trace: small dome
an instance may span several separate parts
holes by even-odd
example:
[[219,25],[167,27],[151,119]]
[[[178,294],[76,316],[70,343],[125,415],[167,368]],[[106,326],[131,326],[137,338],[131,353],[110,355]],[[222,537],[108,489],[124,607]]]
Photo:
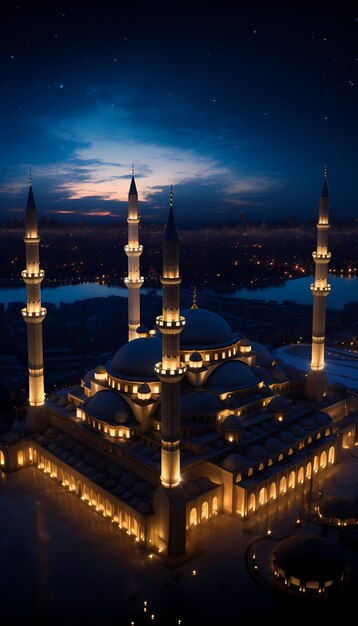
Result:
[[286,444],[290,444],[295,442],[295,438],[293,434],[288,431],[283,431],[279,434],[278,435],[278,439],[283,442],[282,443]]
[[241,472],[245,471],[249,464],[248,460],[243,456],[239,454],[231,454],[227,456],[223,462],[223,468],[233,472]]
[[270,371],[272,375],[275,382],[281,383],[287,381],[288,377],[284,370],[282,366],[277,364],[272,367]]
[[283,540],[275,552],[274,555],[276,563],[286,576],[293,576],[304,583],[308,581],[314,581],[321,582],[339,579],[344,567],[344,561],[338,548],[326,539],[314,535],[304,534],[298,534]]
[[306,433],[304,429],[299,425],[298,424],[294,424],[289,430],[295,437],[296,438],[301,438],[305,437]]
[[250,431],[254,436],[261,436],[263,434],[261,429],[260,426],[256,425],[251,428]]
[[332,421],[332,420],[331,416],[327,413],[323,412],[319,412],[312,416],[312,420],[316,422],[319,426],[331,425]]
[[48,439],[55,439],[59,436],[61,431],[58,429],[54,427],[51,427],[46,430],[45,435]]
[[308,418],[305,418],[301,420],[299,424],[305,431],[313,431],[317,430],[317,425],[313,420]]
[[193,415],[214,415],[219,411],[221,407],[219,399],[213,394],[204,390],[201,390],[183,394],[180,399],[180,411],[182,416]]
[[13,432],[8,432],[1,435],[0,436],[0,441],[6,444],[11,444],[16,442],[19,440],[19,436],[17,433]]
[[94,377],[94,373],[96,368],[93,368],[90,370],[84,375],[83,380],[84,384],[86,388],[90,389],[90,382]]
[[278,439],[274,438],[269,438],[264,444],[265,448],[270,452],[275,453],[280,451],[283,447],[283,445]]
[[241,432],[242,431],[244,427],[239,417],[233,414],[227,416],[220,426],[221,430],[226,431],[228,430],[233,431]]
[[256,365],[252,370],[255,375],[260,381],[264,381],[265,384],[270,384],[273,382],[273,378],[269,371],[264,367],[262,366],[258,366]]
[[139,385],[137,392],[141,394],[146,394],[151,393],[151,389],[149,385],[146,383],[141,383],[143,384]]
[[271,411],[282,411],[286,412],[288,410],[289,404],[289,400],[284,396],[275,395],[270,401],[267,405],[267,408]]
[[259,445],[255,445],[251,447],[250,447],[247,453],[247,455],[250,459],[257,460],[257,461],[265,459],[267,456],[267,450],[263,447]]
[[162,348],[160,338],[152,337],[154,338],[138,338],[123,345],[115,354],[108,368],[109,374],[119,378],[144,381],[148,380],[153,381],[157,381],[157,377],[154,371],[154,367],[156,363],[161,361],[162,357]]
[[252,349],[256,354],[256,364],[263,367],[267,367],[271,366],[274,359],[273,356],[267,348],[261,344],[256,342],[251,342]]
[[189,358],[189,361],[194,362],[200,362],[203,360],[201,355],[200,352],[196,351],[192,353]]
[[93,417],[99,420],[103,420],[110,423],[119,424],[134,421],[134,416],[129,406],[122,396],[116,392],[111,390],[103,390],[105,391],[100,391],[93,396],[82,405],[84,411]]
[[242,338],[241,340],[240,338],[239,345],[242,346],[247,347],[251,346],[251,342],[246,338]]
[[235,396],[231,395],[228,395],[222,402],[222,407],[226,408],[227,409],[236,409],[239,405],[240,404],[238,400]]
[[257,385],[258,382],[250,367],[245,362],[233,360],[225,362],[218,366],[211,375],[206,383],[206,387],[211,390],[221,393],[233,390],[238,390],[243,389]]
[[106,370],[103,364],[101,364],[97,366],[94,371],[95,374],[106,374]]
[[192,348],[196,349],[214,347],[222,347],[234,343],[236,338],[228,323],[224,319],[214,312],[201,308],[193,309],[185,309],[182,313],[186,320],[185,326],[181,336],[181,348],[186,350]]

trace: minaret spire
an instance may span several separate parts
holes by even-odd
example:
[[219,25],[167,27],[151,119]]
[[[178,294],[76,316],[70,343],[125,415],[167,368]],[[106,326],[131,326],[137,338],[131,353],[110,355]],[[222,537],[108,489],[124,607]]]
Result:
[[311,371],[307,378],[306,389],[309,396],[319,401],[326,394],[327,382],[324,372],[324,351],[326,316],[326,298],[330,292],[331,288],[327,281],[328,275],[328,264],[331,258],[331,254],[328,249],[328,235],[330,227],[329,220],[329,195],[327,181],[327,169],[325,166],[323,183],[319,205],[319,214],[317,226],[317,243],[316,250],[312,254],[315,265],[315,279],[310,288],[313,296],[312,346],[311,367]]
[[128,276],[123,280],[128,289],[128,342],[137,338],[136,330],[140,325],[140,289],[144,281],[140,274],[139,258],[143,250],[143,246],[139,244],[139,223],[140,221],[138,207],[138,197],[134,175],[134,165],[132,165],[132,175],[130,187],[128,195],[128,216],[127,220],[128,226],[128,243],[124,248],[128,258]]
[[25,235],[24,240],[26,248],[26,269],[21,272],[22,277],[26,285],[27,305],[22,311],[22,315],[27,325],[28,359],[29,385],[29,401],[30,407],[42,407],[45,402],[43,356],[42,323],[46,315],[46,309],[41,306],[41,283],[44,277],[44,271],[40,269],[39,252],[38,215],[32,187],[31,171],[26,208],[25,227]]
[[162,498],[167,498],[170,514],[166,516],[168,556],[177,556],[185,552],[185,506],[183,502],[180,484],[181,477],[180,472],[180,382],[187,368],[180,358],[180,336],[185,324],[185,319],[180,314],[180,291],[181,277],[179,273],[179,239],[173,209],[173,197],[171,188],[170,195],[170,208],[163,241],[163,274],[161,281],[163,288],[163,294],[162,315],[156,318],[156,323],[162,335],[162,361],[155,366],[155,370],[161,382],[161,418],[162,422],[161,445],[161,472]]

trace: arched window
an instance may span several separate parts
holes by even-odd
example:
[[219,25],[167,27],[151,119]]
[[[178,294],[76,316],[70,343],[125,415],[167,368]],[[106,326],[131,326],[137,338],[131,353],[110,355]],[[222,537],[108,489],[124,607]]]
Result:
[[260,506],[264,505],[267,501],[267,491],[266,487],[264,487],[260,489],[259,494],[259,506]]
[[254,512],[256,509],[256,497],[254,493],[251,493],[248,499],[248,511],[250,512]]
[[315,456],[314,459],[313,465],[313,469],[314,473],[317,473],[318,472],[319,464],[318,456]]
[[276,499],[277,495],[277,490],[276,485],[274,482],[270,484],[269,493],[269,499]]
[[264,464],[261,462],[259,465],[259,471],[262,471],[264,468]]
[[215,514],[218,512],[218,500],[217,496],[214,496],[212,502],[212,513]]
[[209,502],[205,501],[202,503],[201,512],[201,518],[204,519],[208,519],[209,515],[209,510],[208,503]]
[[197,525],[197,509],[194,507],[193,507],[190,512],[190,526],[194,526]]
[[292,455],[293,454],[293,450],[291,447],[288,451],[288,455]]
[[310,444],[312,443],[312,437],[310,437],[312,436],[308,437],[307,443]]
[[2,450],[0,450],[0,466],[5,466],[5,458],[4,454]]
[[289,475],[289,488],[294,489],[295,487],[296,478],[295,473],[294,471],[291,471]]
[[279,494],[281,495],[286,493],[287,488],[287,484],[286,477],[282,477],[280,480],[279,485]]
[[326,467],[327,463],[327,455],[326,451],[324,451],[321,453],[320,460],[320,465],[323,470]]
[[335,450],[334,446],[331,446],[329,450],[328,459],[329,463],[332,464],[334,463],[335,459]]
[[23,466],[24,464],[24,456],[23,451],[19,450],[17,454],[17,462],[18,466]]
[[251,466],[248,470],[248,476],[252,476],[253,474],[253,469]]
[[301,467],[298,472],[298,483],[303,483],[304,481],[304,469],[305,468]]
[[307,479],[311,479],[312,473],[312,464],[313,463],[309,462],[306,467],[306,477]]
[[268,461],[268,466],[272,466],[273,462],[274,461],[270,458]]
[[325,436],[329,436],[330,434],[330,430],[328,427],[325,431]]
[[283,455],[281,452],[278,457],[278,461],[281,461],[283,459]]
[[321,437],[321,433],[318,433],[316,437],[316,440],[319,440]]

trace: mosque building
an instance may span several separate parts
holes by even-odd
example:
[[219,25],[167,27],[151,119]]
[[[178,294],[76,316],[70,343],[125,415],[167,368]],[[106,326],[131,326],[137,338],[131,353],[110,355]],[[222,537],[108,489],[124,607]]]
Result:
[[42,339],[42,325],[46,312],[41,303],[41,282],[45,273],[40,269],[37,212],[31,181],[26,208],[26,269],[22,273],[27,289],[27,306],[22,312],[28,331],[29,404],[27,415],[27,435],[8,433],[0,437],[0,468],[9,472],[31,465],[76,495],[152,552],[161,552],[166,559],[177,561],[185,556],[192,536],[200,525],[224,513],[246,520],[272,503],[307,485],[313,476],[324,472],[338,461],[340,449],[352,446],[357,442],[358,397],[346,390],[339,394],[327,382],[324,372],[325,306],[330,287],[327,283],[329,211],[328,185],[325,175],[319,206],[317,249],[313,254],[316,270],[312,291],[314,300],[311,372],[307,375],[274,357],[266,347],[232,331],[228,323],[216,313],[201,308],[195,292],[192,308],[180,310],[180,288],[179,239],[174,213],[172,191],[163,244],[162,311],[149,330],[140,323],[140,258],[138,196],[133,172],[129,193],[127,257],[128,261],[128,342],[119,348],[110,360],[87,372],[76,387],[64,389],[45,399]]

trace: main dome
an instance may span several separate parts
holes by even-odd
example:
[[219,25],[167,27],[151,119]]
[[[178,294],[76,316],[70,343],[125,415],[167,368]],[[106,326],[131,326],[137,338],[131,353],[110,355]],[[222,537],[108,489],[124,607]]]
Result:
[[186,320],[185,326],[181,336],[181,349],[185,350],[190,349],[211,348],[220,347],[232,344],[237,340],[237,336],[233,332],[227,322],[217,314],[208,310],[200,308],[196,309],[185,309],[182,313]]
[[158,380],[154,371],[154,367],[156,363],[161,361],[162,357],[162,351],[161,340],[158,338],[140,338],[131,341],[123,345],[115,354],[108,368],[109,374],[116,377],[144,382],[148,380]]

